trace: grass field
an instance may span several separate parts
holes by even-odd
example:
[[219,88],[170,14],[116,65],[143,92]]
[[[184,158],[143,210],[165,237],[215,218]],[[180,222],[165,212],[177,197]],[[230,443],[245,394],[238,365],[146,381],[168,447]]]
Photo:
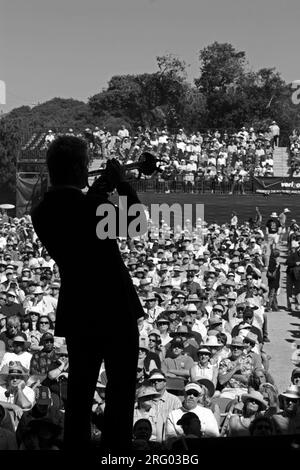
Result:
[[140,201],[148,206],[151,204],[159,204],[166,203],[170,205],[174,203],[187,204],[192,204],[195,212],[195,204],[204,204],[204,219],[209,223],[223,223],[228,222],[232,211],[236,211],[240,222],[255,216],[255,207],[258,206],[263,217],[263,224],[267,221],[271,213],[275,211],[279,214],[285,207],[289,208],[291,212],[288,216],[288,223],[293,218],[300,222],[300,196],[294,195],[274,195],[266,196],[253,194],[249,195],[223,195],[176,193],[167,194],[161,193],[139,193]]

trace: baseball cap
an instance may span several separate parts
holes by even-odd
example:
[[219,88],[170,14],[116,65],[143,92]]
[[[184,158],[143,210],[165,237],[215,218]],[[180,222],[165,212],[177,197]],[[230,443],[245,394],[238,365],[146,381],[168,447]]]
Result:
[[201,391],[201,387],[196,383],[188,383],[185,387],[184,389],[185,391],[186,392],[190,390],[194,390],[198,392],[200,395]]

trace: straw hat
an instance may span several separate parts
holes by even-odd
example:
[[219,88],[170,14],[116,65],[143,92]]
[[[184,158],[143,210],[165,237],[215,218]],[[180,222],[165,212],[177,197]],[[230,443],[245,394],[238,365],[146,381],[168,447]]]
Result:
[[245,403],[250,400],[254,400],[258,402],[260,404],[261,408],[262,409],[266,409],[268,406],[264,399],[263,400],[263,396],[260,392],[253,390],[250,391],[250,392],[241,396],[242,401]]

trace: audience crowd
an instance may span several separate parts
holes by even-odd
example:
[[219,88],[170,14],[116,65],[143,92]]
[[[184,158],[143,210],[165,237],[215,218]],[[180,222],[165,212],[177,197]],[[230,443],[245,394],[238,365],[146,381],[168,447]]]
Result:
[[[300,306],[300,245],[295,236],[295,221],[286,227],[286,208],[280,216],[273,212],[264,227],[257,207],[257,217],[250,222],[240,222],[234,212],[226,225],[208,224],[198,219],[194,225],[187,219],[183,231],[173,230],[164,223],[156,232],[149,221],[149,233],[135,240],[118,239],[120,251],[141,300],[145,314],[137,321],[140,334],[139,354],[136,383],[136,404],[134,414],[133,445],[136,450],[156,451],[162,449],[185,452],[195,448],[195,438],[234,436],[263,436],[300,433],[300,362],[290,363],[290,382],[280,391],[272,374],[272,360],[263,347],[269,340],[266,311],[278,310],[277,298],[280,276],[278,249],[282,234],[287,233],[290,253],[287,261],[290,303],[295,298],[296,306]],[[0,222],[0,449],[62,450],[63,436],[64,408],[67,399],[68,353],[64,339],[54,335],[55,313],[60,286],[59,270],[36,236],[29,216],[11,219],[3,212]],[[102,364],[95,392],[91,420],[92,438],[96,448],[101,440],[106,384],[105,364]],[[194,136],[192,145],[203,145],[202,136]],[[112,318],[112,347],[118,347],[113,342],[114,312],[109,312]],[[86,320],[83,314],[82,331],[84,335]],[[211,139],[217,147],[220,136]]]
[[290,137],[290,146],[289,150],[290,154],[290,162],[291,176],[296,178],[300,177],[300,131],[295,129],[294,129],[291,136]]
[[[215,192],[216,187],[220,188],[221,192],[233,192],[236,188],[243,194],[245,190],[245,183],[249,182],[252,177],[273,176],[273,154],[274,146],[278,145],[279,129],[274,120],[266,131],[257,131],[252,127],[247,129],[243,127],[237,132],[217,131],[219,130],[187,133],[184,129],[180,129],[176,132],[171,132],[168,128],[144,129],[140,127],[131,135],[123,124],[115,136],[105,129],[94,128],[94,130],[87,128],[82,132],[76,132],[72,129],[67,130],[66,134],[84,138],[89,144],[91,157],[104,166],[107,158],[117,157],[122,163],[135,162],[143,151],[149,151],[155,154],[160,162],[161,173],[155,176],[159,181],[171,183],[167,190],[172,190],[172,183],[179,182],[192,190],[197,188],[197,182],[210,181],[211,192]],[[59,133],[55,133],[51,129],[46,133],[32,136],[23,148],[24,155],[33,150],[39,149],[46,149]],[[133,170],[132,174],[138,176],[138,171]]]

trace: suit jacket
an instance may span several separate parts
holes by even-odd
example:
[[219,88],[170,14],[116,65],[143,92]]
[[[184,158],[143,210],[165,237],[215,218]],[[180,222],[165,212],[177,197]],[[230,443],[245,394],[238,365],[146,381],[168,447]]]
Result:
[[[56,314],[55,336],[81,335],[84,330],[89,336],[98,335],[104,331],[107,335],[107,327],[124,327],[129,324],[136,324],[136,319],[144,314],[143,310],[127,269],[122,259],[116,239],[110,239],[100,240],[96,234],[96,226],[100,219],[96,214],[96,209],[100,203],[110,203],[105,195],[92,190],[84,194],[78,189],[71,187],[51,188],[39,204],[32,212],[32,223],[39,238],[59,267],[61,285]],[[119,195],[127,195],[128,206],[139,201],[135,192],[127,182],[119,184],[118,191]]]

